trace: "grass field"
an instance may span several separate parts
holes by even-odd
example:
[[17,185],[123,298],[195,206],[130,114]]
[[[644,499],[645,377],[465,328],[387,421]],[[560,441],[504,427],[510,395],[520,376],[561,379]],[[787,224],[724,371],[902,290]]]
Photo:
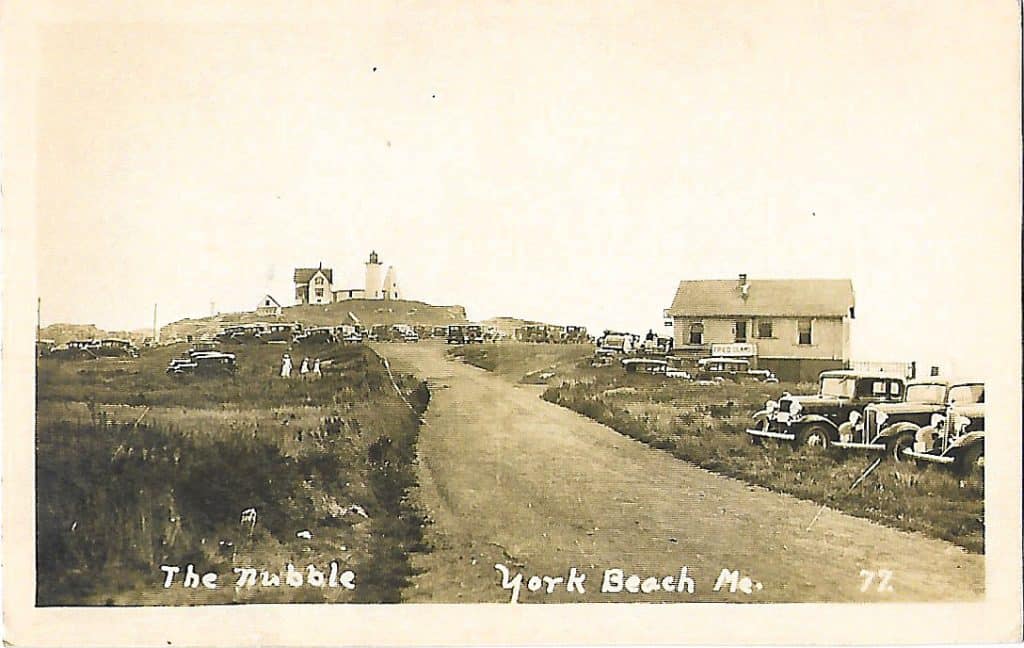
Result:
[[590,357],[594,347],[584,344],[537,344],[517,342],[504,342],[497,344],[470,345],[453,347],[449,354],[475,366],[483,368],[503,376],[526,382],[540,383],[546,381],[537,376],[546,373],[557,373],[561,371],[577,371],[576,366],[581,359]]
[[565,357],[562,345],[523,345],[519,347],[498,345],[498,351],[474,348],[452,351],[470,363],[514,377],[536,357],[539,364],[549,363],[550,357],[560,357],[543,398],[596,420],[628,436],[710,470],[779,492],[787,493],[887,525],[948,540],[976,553],[984,552],[984,493],[981,479],[964,481],[940,467],[917,468],[903,464],[883,463],[852,491],[848,489],[876,457],[865,454],[813,451],[784,444],[752,445],[744,432],[752,414],[785,390],[795,393],[813,392],[815,385],[726,384],[717,386],[699,386],[692,382],[625,373],[620,367],[590,368],[587,360]]
[[[409,376],[395,376],[401,398],[376,355],[360,345],[294,349],[292,355],[308,354],[324,360],[324,375],[320,380],[281,379],[277,374],[283,347],[272,345],[235,346],[240,369],[234,377],[173,379],[163,373],[169,359],[186,349],[186,344],[144,351],[140,359],[75,361],[42,359],[38,373],[36,438],[38,605],[160,605],[256,602],[397,602],[410,574],[409,553],[423,550],[421,517],[405,500],[413,479],[418,419],[430,398],[425,386]],[[305,571],[310,565],[328,575],[331,562],[355,573],[355,589],[286,585],[286,565]],[[163,587],[162,564],[218,573],[218,589]],[[282,576],[282,586],[235,587],[235,568],[251,568]],[[256,524],[240,523],[242,510],[256,508]]]

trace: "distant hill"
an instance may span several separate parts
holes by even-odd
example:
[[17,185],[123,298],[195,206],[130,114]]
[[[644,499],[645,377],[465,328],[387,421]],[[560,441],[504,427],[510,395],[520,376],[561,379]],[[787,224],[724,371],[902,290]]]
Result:
[[72,340],[115,338],[129,339],[138,344],[146,337],[152,334],[151,329],[145,329],[130,331],[107,331],[99,328],[92,324],[78,324],[56,323],[42,328],[39,335],[40,339],[52,339],[57,344],[63,344]]
[[481,324],[488,327],[492,327],[502,333],[503,335],[511,337],[516,329],[524,326],[541,325],[546,325],[546,323],[507,316],[500,316],[491,318],[482,321]]
[[222,327],[233,324],[261,322],[297,322],[306,326],[322,326],[360,323],[366,327],[381,324],[403,323],[413,325],[436,326],[466,322],[465,308],[459,305],[437,306],[418,301],[404,300],[349,300],[326,305],[308,305],[285,307],[280,317],[257,316],[255,312],[228,313],[197,319],[184,319],[161,327],[161,340],[185,338],[189,335],[196,337],[206,334],[216,334]]

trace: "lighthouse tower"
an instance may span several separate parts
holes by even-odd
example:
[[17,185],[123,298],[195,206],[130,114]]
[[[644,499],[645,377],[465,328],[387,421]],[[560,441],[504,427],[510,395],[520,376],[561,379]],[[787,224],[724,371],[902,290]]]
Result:
[[383,267],[379,260],[377,253],[372,251],[366,264],[365,281],[365,299],[382,299],[384,296],[382,292],[383,288],[383,282],[382,277],[383,271]]
[[400,299],[400,294],[397,279],[397,275],[394,266],[389,266],[383,282],[382,290],[384,299]]

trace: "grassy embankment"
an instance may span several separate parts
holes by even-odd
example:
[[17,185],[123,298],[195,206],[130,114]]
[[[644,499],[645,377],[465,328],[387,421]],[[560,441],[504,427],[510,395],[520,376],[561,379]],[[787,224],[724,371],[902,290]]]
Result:
[[[593,369],[584,359],[574,363],[566,360],[557,365],[542,398],[587,416],[626,435],[712,471],[776,491],[786,493],[894,527],[948,540],[976,553],[984,552],[984,491],[981,479],[963,481],[942,467],[915,467],[905,464],[883,463],[851,492],[846,491],[875,459],[873,455],[849,452],[824,452],[771,443],[763,447],[752,445],[744,432],[752,416],[770,398],[777,398],[781,392],[808,393],[815,385],[728,384],[706,388],[687,381],[626,374],[620,367]],[[558,345],[522,345],[497,351],[474,347],[452,351],[476,366],[511,375],[538,358],[562,352]]]
[[[364,346],[300,348],[292,352],[329,360],[321,380],[281,379],[276,375],[283,347],[274,345],[234,346],[240,369],[234,377],[176,379],[163,375],[168,359],[188,348],[184,344],[147,351],[137,360],[40,361],[36,444],[38,605],[159,605],[255,602],[397,602],[411,572],[407,554],[422,550],[422,518],[405,500],[413,481],[418,418],[430,398],[425,385],[408,376],[395,376],[411,408],[398,396],[378,358]],[[284,578],[287,563],[304,571],[310,564],[327,574],[332,561],[356,574],[356,589],[286,586]],[[189,565],[219,574],[217,590],[175,587],[164,589],[160,565]],[[252,567],[282,576],[282,586],[235,588],[234,567]],[[256,526],[240,523],[241,511],[256,508]]]

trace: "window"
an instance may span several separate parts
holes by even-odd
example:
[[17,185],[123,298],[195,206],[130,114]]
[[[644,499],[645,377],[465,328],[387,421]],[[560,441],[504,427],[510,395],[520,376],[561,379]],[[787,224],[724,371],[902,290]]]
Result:
[[324,295],[324,291],[322,288],[318,288],[315,292],[318,299],[322,299]]
[[747,326],[748,322],[745,320],[737,320],[734,327],[735,329],[735,342],[746,342],[747,338]]
[[773,338],[773,324],[772,320],[758,320],[757,324],[758,328],[757,334],[759,338]]
[[322,276],[318,276],[315,281],[316,286],[322,286],[324,282],[324,278]]
[[812,319],[800,319],[798,322],[798,343],[801,345],[812,345]]
[[694,345],[699,345],[703,344],[704,325],[700,322],[695,322],[690,325],[689,336],[689,344]]

